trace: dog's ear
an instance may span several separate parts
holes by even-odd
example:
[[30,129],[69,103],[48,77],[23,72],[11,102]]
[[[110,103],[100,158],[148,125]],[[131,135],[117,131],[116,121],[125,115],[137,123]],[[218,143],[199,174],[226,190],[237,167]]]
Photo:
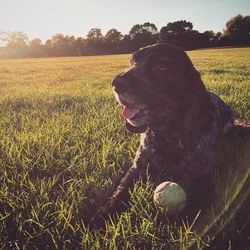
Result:
[[200,87],[204,88],[205,87],[203,81],[202,81],[200,73],[196,70],[196,68],[192,65],[188,71],[188,75],[190,80],[195,86],[196,87]]
[[138,126],[138,127],[131,125],[126,119],[125,121],[125,125],[128,131],[132,133],[141,133],[145,132],[145,131],[147,127],[148,126]]

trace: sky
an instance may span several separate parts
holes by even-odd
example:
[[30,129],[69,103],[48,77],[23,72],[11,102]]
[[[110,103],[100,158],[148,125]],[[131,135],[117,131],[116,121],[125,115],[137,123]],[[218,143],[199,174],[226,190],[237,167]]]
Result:
[[21,31],[27,34],[29,39],[40,38],[44,42],[57,33],[85,37],[91,28],[100,28],[104,35],[110,28],[116,28],[123,34],[127,34],[134,24],[142,24],[146,22],[151,22],[155,24],[158,29],[170,22],[185,20],[192,22],[195,29],[201,32],[208,30],[216,32],[223,31],[226,23],[230,18],[239,14],[246,15],[250,15],[250,0],[195,0],[191,1],[187,0],[94,0],[0,0],[0,31]]

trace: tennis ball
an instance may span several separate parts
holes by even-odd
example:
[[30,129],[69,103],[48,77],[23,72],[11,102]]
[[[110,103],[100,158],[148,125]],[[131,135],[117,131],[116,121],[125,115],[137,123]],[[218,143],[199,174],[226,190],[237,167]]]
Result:
[[153,197],[154,202],[157,207],[165,209],[170,214],[176,214],[182,211],[185,206],[186,202],[186,194],[182,187],[178,184],[174,182],[172,182],[166,181],[157,186],[154,192]]

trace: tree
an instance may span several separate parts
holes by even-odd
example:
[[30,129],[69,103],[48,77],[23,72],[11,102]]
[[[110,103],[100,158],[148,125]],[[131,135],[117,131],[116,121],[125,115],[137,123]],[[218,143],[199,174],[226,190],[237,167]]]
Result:
[[28,45],[29,40],[27,35],[25,33],[21,32],[7,32],[9,33],[5,33],[1,40],[7,42],[6,48],[5,49],[7,54],[8,52],[9,56],[10,57],[17,58],[24,57],[28,57],[31,55],[30,52]]
[[92,55],[91,54],[95,55],[97,54],[101,54],[105,53],[104,46],[104,40],[105,40],[103,35],[102,34],[101,29],[97,28],[93,28],[88,32],[86,41],[85,42],[86,50],[86,54]]
[[30,41],[30,47],[36,49],[41,47],[41,39],[37,38],[36,38]]
[[161,42],[166,42],[174,44],[186,50],[194,49],[204,47],[209,47],[210,42],[209,41],[211,34],[210,32],[200,33],[196,30],[193,30],[193,25],[191,22],[184,20],[180,20],[182,21],[177,21],[172,23],[168,23],[166,26],[162,27],[159,34],[159,38]]
[[107,53],[120,53],[121,51],[121,41],[123,37],[121,33],[116,29],[111,29],[106,33],[105,37],[105,41]]
[[[51,42],[51,43],[53,55],[58,56],[67,56],[76,55],[75,37],[73,36],[65,36],[61,34],[56,34],[52,37]],[[46,47],[48,47],[47,44]]]
[[102,34],[101,29],[97,28],[93,28],[88,32],[87,36],[87,40],[90,40],[96,42],[102,41],[104,40],[104,36]]
[[82,39],[84,38],[78,37],[75,42],[76,51],[76,55],[78,56],[85,55],[85,50],[84,41],[86,40]]
[[157,35],[158,34],[158,30],[156,26],[155,25],[155,24],[148,22],[147,22],[143,24],[142,27],[144,30],[154,35]]
[[193,29],[193,25],[190,21],[182,20],[169,23],[158,31],[156,25],[149,22],[134,25],[130,30],[128,34],[123,35],[115,28],[108,30],[104,37],[100,28],[91,28],[86,37],[87,38],[70,36],[61,34],[56,34],[43,45],[39,38],[35,38],[29,42],[28,36],[22,32],[5,32],[0,29],[0,39],[6,43],[6,47],[1,48],[1,57],[25,57],[64,56],[96,55],[101,54],[130,53],[142,47],[153,44],[157,42],[165,42],[174,44],[181,47],[186,50],[216,46],[231,45],[250,45],[250,16],[237,15],[226,22],[226,27],[222,33],[219,32],[215,34],[212,30],[201,33]]
[[46,46],[42,45],[42,43],[41,39],[37,38],[36,38],[32,40],[31,40],[29,44],[31,51],[33,57],[42,57],[47,56],[46,49],[45,51],[45,47]]
[[131,37],[128,34],[124,35],[124,36],[121,41],[121,52],[124,53],[129,53],[133,51],[132,49],[133,45],[132,47],[132,41]]
[[181,20],[183,21],[178,21],[171,23],[171,22],[166,25],[167,26],[162,27],[159,34],[160,40],[165,41],[172,39],[174,40],[181,37],[186,35],[193,31],[193,27],[192,23],[185,20]]
[[106,34],[105,36],[105,40],[110,42],[111,43],[115,43],[120,42],[123,36],[122,36],[121,32],[120,32],[116,29],[110,29]]
[[53,50],[52,43],[51,39],[47,39],[49,40],[46,40],[44,47],[44,51],[46,52],[47,56],[52,56],[53,54]]
[[50,47],[52,47],[52,41],[53,40],[49,39],[45,42],[45,46]]
[[27,35],[25,33],[21,32],[11,32],[9,33],[5,33],[4,39],[3,37],[2,40],[7,42],[7,46],[10,45],[10,46],[14,45],[21,46],[27,46],[29,40]]
[[6,37],[6,33],[7,34],[5,31],[1,30],[0,30],[0,40],[4,41]]
[[250,43],[250,16],[246,16],[238,15],[229,20],[226,24],[226,27],[222,35],[222,39],[225,41],[223,42],[230,43],[225,45],[249,45]]
[[153,23],[145,22],[147,23],[141,24],[137,24],[133,26],[129,32],[129,35],[131,39],[131,50],[136,50],[142,47],[156,43],[158,31],[156,27]]
[[218,46],[219,42],[220,36],[221,33],[217,33],[216,35],[213,31],[206,31],[202,33],[200,33],[200,39],[199,41],[200,47],[206,48],[209,47]]
[[133,39],[136,35],[141,34],[145,32],[149,33],[151,35],[157,34],[158,31],[157,30],[156,26],[152,23],[147,22],[141,25],[139,24],[134,25],[129,32],[130,37]]
[[178,21],[171,23],[171,22],[167,24],[168,25],[164,27],[160,30],[164,30],[167,33],[174,35],[181,35],[186,34],[193,30],[193,25],[192,23],[185,20],[180,20],[182,21]]

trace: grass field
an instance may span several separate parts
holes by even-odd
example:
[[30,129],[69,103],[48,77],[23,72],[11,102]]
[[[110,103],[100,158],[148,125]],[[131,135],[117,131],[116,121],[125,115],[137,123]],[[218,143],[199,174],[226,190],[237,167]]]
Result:
[[[167,221],[161,211],[157,211],[149,201],[154,186],[149,182],[145,185],[138,183],[132,196],[132,208],[119,217],[117,221],[108,223],[104,231],[89,231],[84,223],[112,192],[122,175],[131,165],[139,140],[139,136],[126,133],[120,115],[120,108],[113,97],[110,82],[113,77],[128,66],[129,55],[108,56],[61,58],[9,60],[0,60],[0,236],[0,249],[157,249],[185,249],[189,247],[216,249],[245,249],[250,243],[249,228],[250,190],[248,186],[250,161],[249,155],[250,139],[223,138],[216,152],[216,188],[217,198],[215,206],[210,213],[205,215],[193,225],[176,225]],[[250,48],[191,51],[189,54],[196,67],[200,71],[207,88],[220,95],[222,99],[231,105],[235,113],[239,116],[250,119],[249,89],[250,81]]]

